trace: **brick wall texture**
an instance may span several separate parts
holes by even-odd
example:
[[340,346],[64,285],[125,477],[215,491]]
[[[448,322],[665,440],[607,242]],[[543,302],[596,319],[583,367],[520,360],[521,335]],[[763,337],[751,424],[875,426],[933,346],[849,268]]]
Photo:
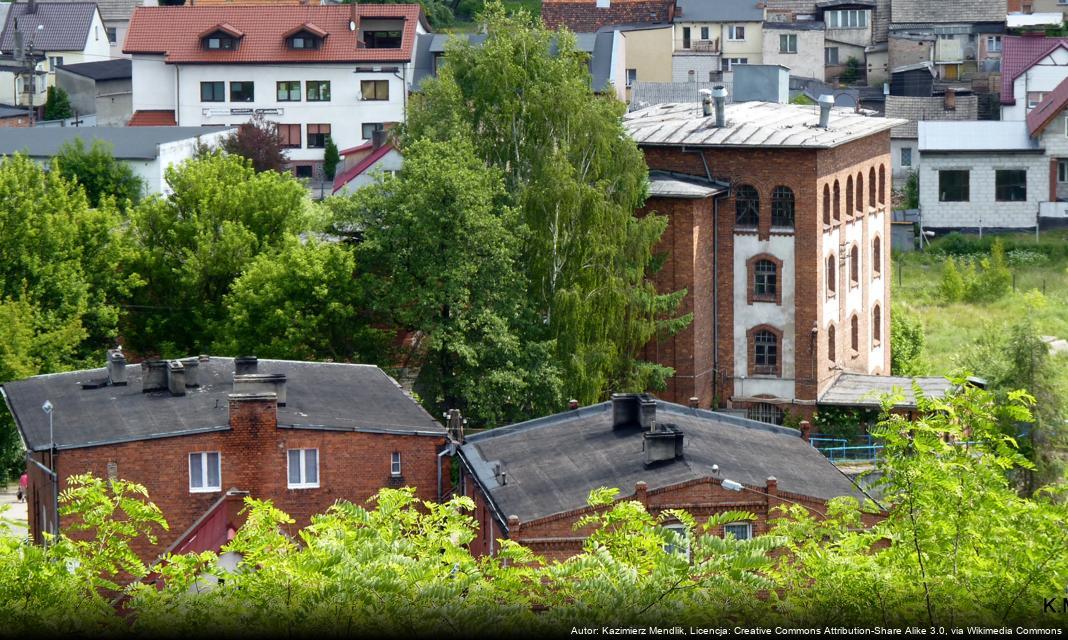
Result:
[[[56,455],[61,492],[69,476],[90,472],[100,477],[108,477],[108,463],[114,463],[119,478],[147,486],[151,501],[160,507],[171,528],[153,546],[140,539],[134,549],[149,562],[176,541],[227,490],[233,488],[249,492],[252,498],[268,499],[296,520],[295,529],[307,525],[312,515],[320,513],[340,499],[362,504],[382,487],[414,486],[420,499],[437,500],[437,454],[446,443],[443,437],[286,428],[277,426],[274,400],[231,400],[230,430],[61,451]],[[190,493],[189,453],[214,450],[221,453],[221,492]],[[315,448],[319,450],[319,488],[290,490],[287,486],[287,449]],[[41,505],[51,506],[51,480],[34,465],[30,465],[31,480],[29,522],[34,537],[39,540]],[[401,453],[402,477],[391,478],[391,453]],[[444,491],[449,489],[449,460],[443,459]],[[47,464],[47,451],[34,455]],[[61,530],[71,522],[65,517],[60,522]]]
[[[888,336],[889,287],[876,280],[888,271],[888,251],[880,251],[880,269],[871,265],[873,241],[878,237],[885,248],[890,236],[890,147],[889,130],[829,149],[809,150],[778,148],[708,148],[699,153],[672,147],[643,146],[648,168],[705,177],[705,165],[715,179],[754,186],[760,196],[760,221],[757,235],[762,239],[771,236],[771,198],[774,187],[789,186],[795,196],[794,252],[783,268],[794,269],[794,334],[797,338],[793,352],[779,354],[795,364],[795,398],[785,399],[809,407],[836,377],[839,370],[888,374],[890,353],[886,340],[878,353],[871,352],[869,341],[871,311],[877,302],[883,311],[881,335]],[[749,291],[734,291],[734,197],[730,196],[697,200],[651,198],[638,215],[654,212],[669,217],[669,224],[657,250],[667,257],[655,279],[659,291],[688,290],[679,313],[694,313],[694,322],[679,334],[647,345],[642,356],[675,368],[676,374],[660,397],[685,404],[692,395],[699,398],[701,407],[711,407],[718,398],[720,406],[747,407],[747,402],[730,403],[734,391],[731,378],[746,371],[736,371],[733,338],[735,296],[748,296]],[[848,263],[839,262],[835,312],[831,313],[825,283],[825,257],[831,252],[840,260],[854,242],[858,247],[861,278],[850,295]],[[848,348],[848,321],[852,312],[857,312],[862,345],[856,357],[842,357],[843,344]],[[822,191],[838,182],[838,216],[823,224]],[[839,354],[832,360],[827,352],[826,327],[831,323],[837,326]],[[847,212],[846,182],[864,180],[863,201],[856,200],[856,186],[848,196],[854,207]],[[870,176],[875,176],[875,206],[869,206]],[[861,310],[850,309],[849,302],[859,293]],[[718,308],[713,308],[713,298],[718,298]]]

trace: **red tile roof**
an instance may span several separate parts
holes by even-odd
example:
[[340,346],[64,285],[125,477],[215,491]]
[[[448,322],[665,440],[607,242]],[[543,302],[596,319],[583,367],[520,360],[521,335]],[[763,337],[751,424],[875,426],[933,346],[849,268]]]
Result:
[[133,113],[126,126],[177,126],[175,111],[171,110],[140,110]]
[[[343,186],[368,170],[376,163],[394,149],[393,144],[387,143],[378,148],[357,164],[335,177],[333,185],[333,193],[337,193]],[[357,150],[365,145],[360,145],[360,146],[352,149]]]
[[675,0],[611,0],[609,7],[597,7],[597,0],[544,0],[542,4],[541,16],[547,27],[551,29],[566,27],[573,32],[594,32],[603,27],[616,25],[644,23],[668,23],[674,18]]
[[1068,48],[1068,38],[1050,38],[1038,36],[1004,36],[1001,67],[1002,81],[1002,87],[1000,97],[1001,104],[1011,105],[1015,104],[1014,87],[1014,81],[1036,63],[1057,48],[1062,47]]
[[[355,4],[318,6],[213,6],[137,7],[132,16],[123,49],[126,54],[164,54],[166,63],[187,63],[406,62],[412,59],[418,21],[426,24],[419,4]],[[355,18],[356,23],[365,18],[404,19],[402,42],[399,49],[367,48],[357,41],[358,31],[349,31],[349,24]],[[198,35],[222,24],[244,34],[237,49],[205,51]],[[291,50],[286,44],[284,35],[309,23],[327,34],[319,50]]]
[[1028,133],[1033,137],[1037,135],[1054,119],[1060,114],[1068,103],[1068,78],[1064,78],[1054,90],[1050,92],[1027,114],[1026,118]]

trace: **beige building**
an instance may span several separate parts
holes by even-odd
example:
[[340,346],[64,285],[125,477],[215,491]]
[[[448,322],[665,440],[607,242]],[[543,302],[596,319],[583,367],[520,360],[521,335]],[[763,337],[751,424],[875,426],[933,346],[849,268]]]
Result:
[[676,82],[709,82],[722,79],[722,74],[731,71],[731,67],[738,64],[763,64],[763,30],[764,8],[750,0],[721,0],[717,2],[698,0],[678,0],[675,16],[672,67],[672,80]]
[[637,81],[663,83],[672,81],[673,27],[669,24],[660,24],[646,27],[637,27],[621,29],[625,45],[626,87],[626,100],[630,101],[633,82]]
[[763,29],[763,63],[780,65],[788,67],[792,76],[824,80],[824,51],[825,45],[824,26],[822,22],[807,21],[809,22],[766,22]]

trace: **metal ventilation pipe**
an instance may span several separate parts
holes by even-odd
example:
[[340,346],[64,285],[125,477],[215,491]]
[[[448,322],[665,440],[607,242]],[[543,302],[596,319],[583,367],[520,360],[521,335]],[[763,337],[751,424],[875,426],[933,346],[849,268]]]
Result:
[[833,96],[828,94],[824,94],[818,97],[818,102],[820,109],[820,114],[819,127],[825,129],[829,127],[830,112],[835,101]]
[[727,96],[727,89],[722,85],[716,85],[712,91],[712,97],[715,108],[716,128],[722,128],[726,126],[725,115],[725,103]]
[[708,89],[703,89],[699,91],[702,108],[703,116],[707,117],[712,115],[712,91]]

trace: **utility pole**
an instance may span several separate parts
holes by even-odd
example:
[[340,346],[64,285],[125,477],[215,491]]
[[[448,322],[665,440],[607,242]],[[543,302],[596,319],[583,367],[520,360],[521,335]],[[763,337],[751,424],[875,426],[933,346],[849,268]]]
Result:
[[20,74],[25,76],[23,89],[27,96],[27,108],[30,128],[34,125],[35,117],[35,107],[34,102],[36,83],[36,68],[39,62],[45,60],[44,55],[33,53],[33,46],[36,34],[43,29],[43,25],[38,25],[36,29],[30,34],[29,41],[25,42],[26,38],[24,33],[19,28],[18,18],[14,20],[14,59],[24,68]]

